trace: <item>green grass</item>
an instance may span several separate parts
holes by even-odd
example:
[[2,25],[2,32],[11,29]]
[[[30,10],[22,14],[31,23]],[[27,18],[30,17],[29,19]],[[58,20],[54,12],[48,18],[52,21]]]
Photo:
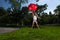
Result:
[[58,26],[40,26],[40,29],[36,28],[32,28],[26,27],[21,28],[18,30],[12,32],[1,34],[0,35],[0,40],[60,40],[60,27]]

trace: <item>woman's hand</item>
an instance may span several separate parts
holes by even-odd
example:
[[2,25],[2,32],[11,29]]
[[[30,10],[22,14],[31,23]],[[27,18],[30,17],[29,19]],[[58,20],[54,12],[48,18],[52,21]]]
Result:
[[40,17],[37,18],[42,19]]

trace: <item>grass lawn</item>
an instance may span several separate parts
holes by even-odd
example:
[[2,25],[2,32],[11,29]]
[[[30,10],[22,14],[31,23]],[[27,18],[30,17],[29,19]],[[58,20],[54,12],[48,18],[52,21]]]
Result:
[[15,31],[10,32],[8,33],[0,34],[0,40],[60,40],[60,26],[40,26],[40,29],[36,28],[23,27]]

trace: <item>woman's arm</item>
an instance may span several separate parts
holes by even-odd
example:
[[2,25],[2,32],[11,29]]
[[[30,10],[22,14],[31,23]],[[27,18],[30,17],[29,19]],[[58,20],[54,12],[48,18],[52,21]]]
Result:
[[38,14],[35,13],[35,14],[38,18]]
[[38,16],[39,15],[35,13],[35,15],[38,17],[36,18],[41,18]]
[[34,16],[34,13],[32,13],[32,16]]

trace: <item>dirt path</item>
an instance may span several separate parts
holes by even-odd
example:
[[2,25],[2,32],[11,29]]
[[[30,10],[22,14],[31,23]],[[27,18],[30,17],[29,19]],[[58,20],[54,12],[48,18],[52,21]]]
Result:
[[10,28],[0,27],[0,34],[3,33],[10,32],[18,29],[20,28]]

